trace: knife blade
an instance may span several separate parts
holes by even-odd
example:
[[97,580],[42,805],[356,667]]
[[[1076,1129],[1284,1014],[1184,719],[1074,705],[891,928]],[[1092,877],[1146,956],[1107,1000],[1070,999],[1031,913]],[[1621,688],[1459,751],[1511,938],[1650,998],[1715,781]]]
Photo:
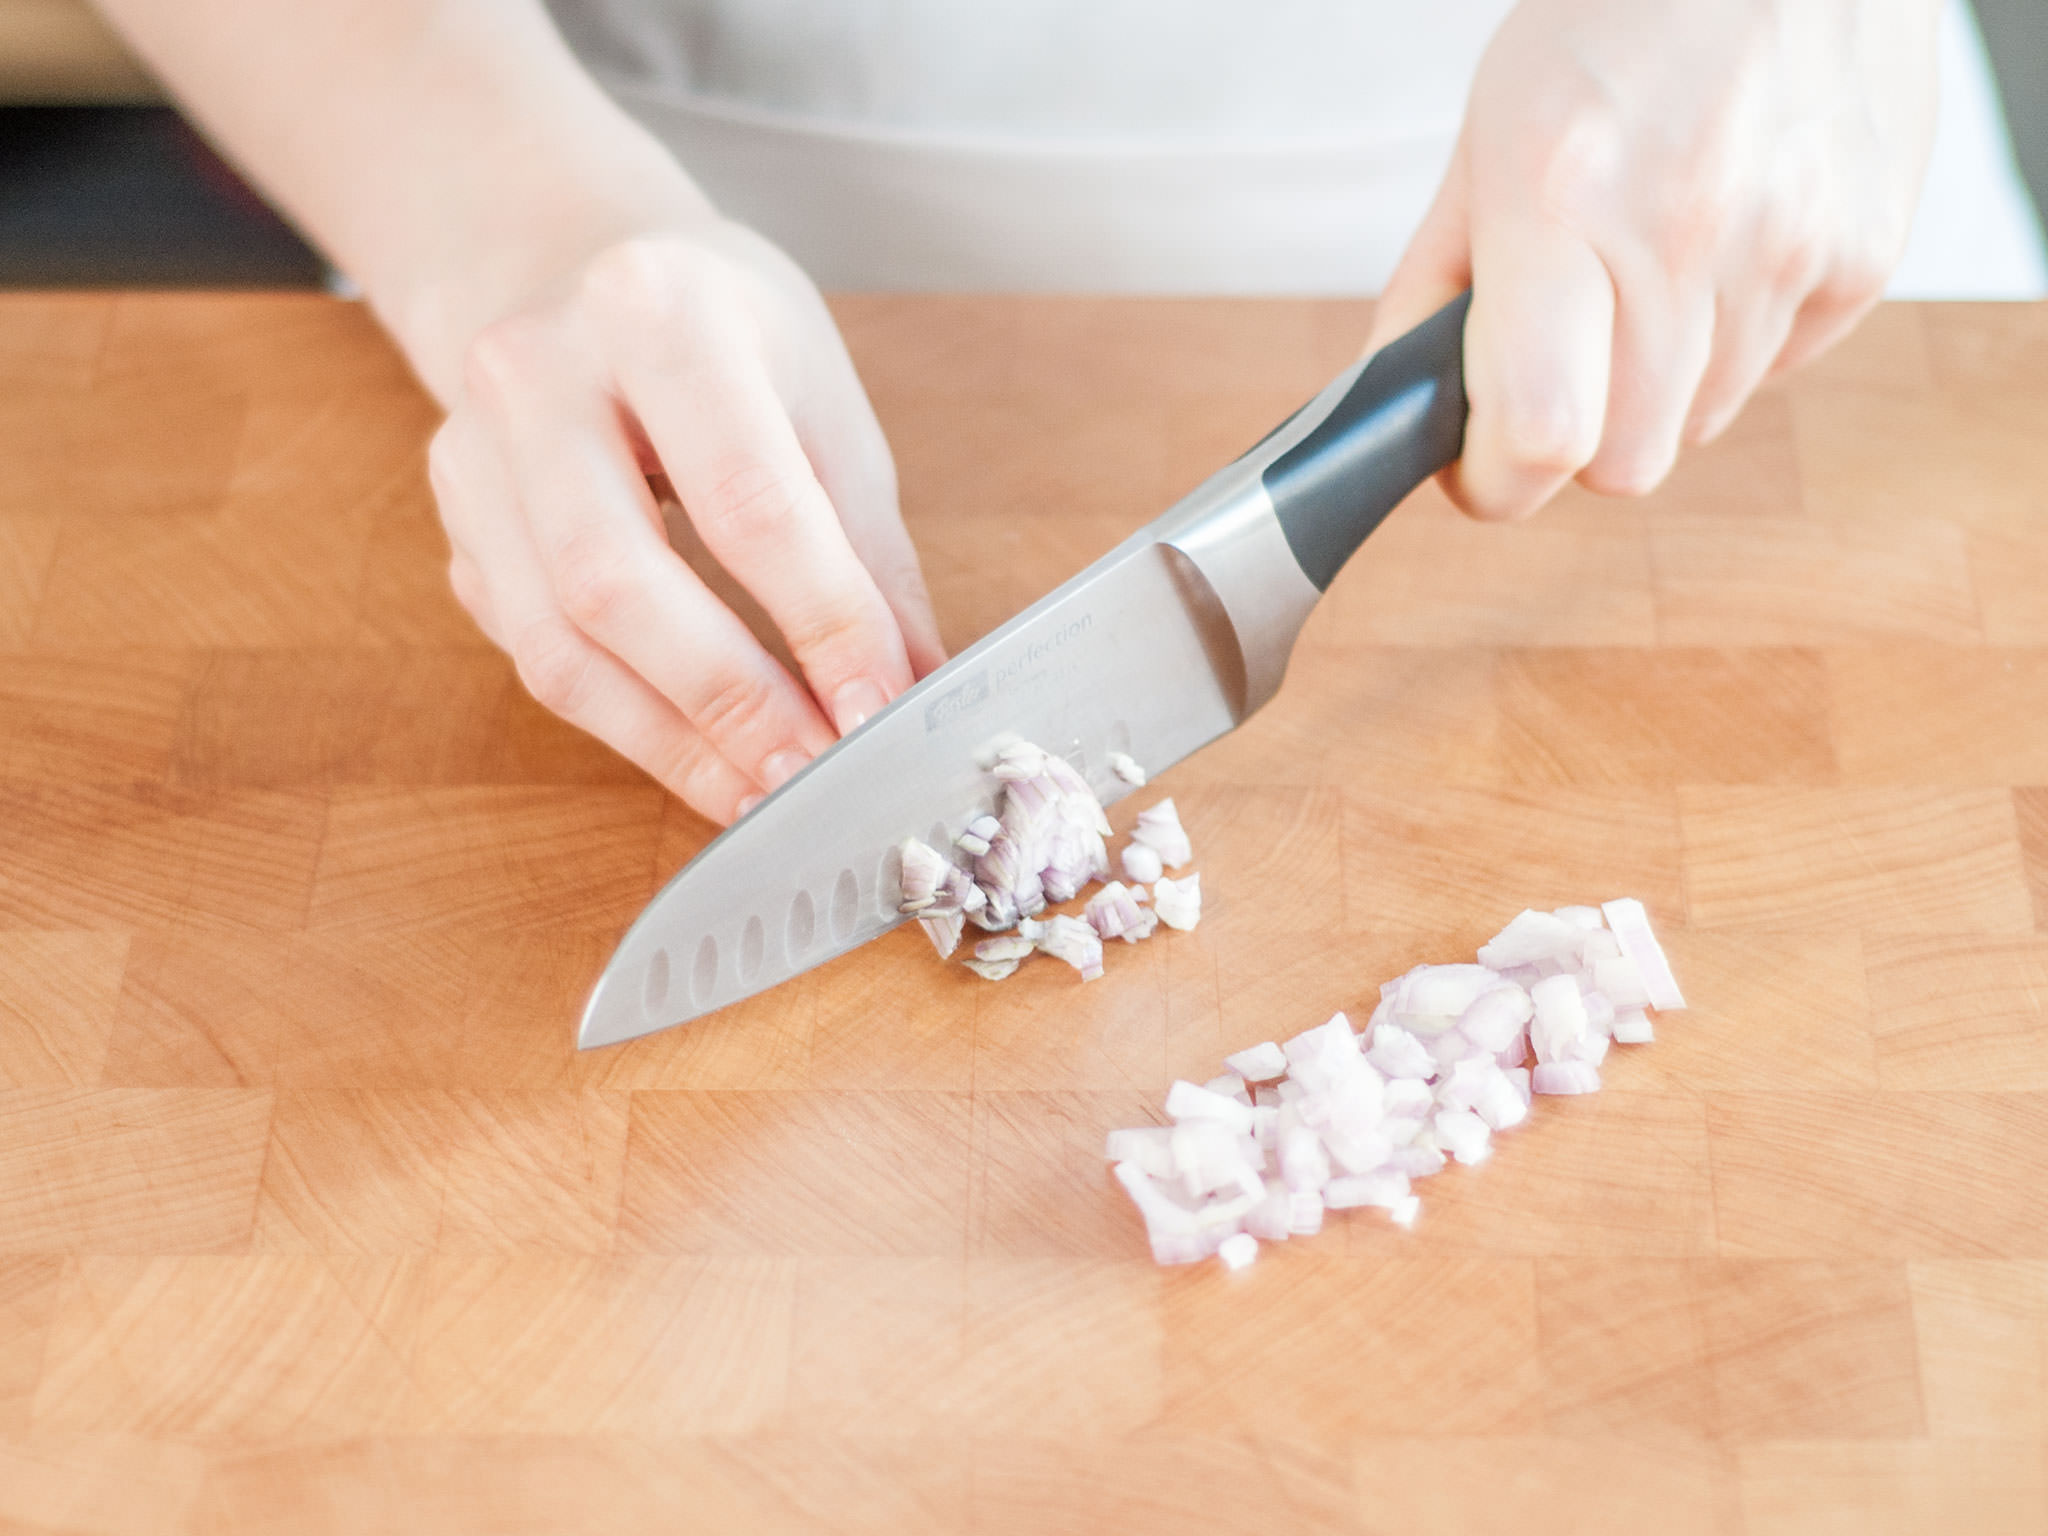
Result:
[[1278,691],[1298,631],[1340,567],[1407,493],[1459,455],[1466,414],[1461,355],[1469,293],[1343,373],[1248,452],[1075,577],[950,660],[818,757],[688,862],[626,932],[591,993],[578,1030],[579,1048],[604,1046],[688,1021],[766,989],[862,944],[901,922],[896,845],[914,835],[944,850],[972,818],[994,808],[996,787],[984,768],[1002,742],[1021,737],[1067,756],[1106,805],[1128,790],[1109,768],[1110,753],[1126,752],[1156,773],[1238,726]]

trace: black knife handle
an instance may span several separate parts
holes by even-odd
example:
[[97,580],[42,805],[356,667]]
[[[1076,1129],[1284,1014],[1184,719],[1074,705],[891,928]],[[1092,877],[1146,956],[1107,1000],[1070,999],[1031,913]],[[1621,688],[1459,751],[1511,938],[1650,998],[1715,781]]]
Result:
[[1315,427],[1266,466],[1261,477],[1296,561],[1317,590],[1325,590],[1349,557],[1411,491],[1460,456],[1468,407],[1463,380],[1463,336],[1471,295],[1469,289],[1423,323],[1381,348],[1369,359],[1346,392]]

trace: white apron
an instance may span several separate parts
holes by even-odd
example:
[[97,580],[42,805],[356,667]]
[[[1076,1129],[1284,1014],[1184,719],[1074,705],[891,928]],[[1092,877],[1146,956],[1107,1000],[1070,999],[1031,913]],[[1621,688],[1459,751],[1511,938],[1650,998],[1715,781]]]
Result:
[[[550,0],[565,35],[606,89],[668,144],[724,211],[770,235],[828,288],[1350,294],[1378,292],[1427,206],[1450,155],[1478,57],[1511,0],[674,0]],[[1896,296],[2035,297],[2048,292],[2040,231],[2018,180],[1973,20],[1952,2],[1941,28],[1943,105],[1923,205],[1892,290]]]

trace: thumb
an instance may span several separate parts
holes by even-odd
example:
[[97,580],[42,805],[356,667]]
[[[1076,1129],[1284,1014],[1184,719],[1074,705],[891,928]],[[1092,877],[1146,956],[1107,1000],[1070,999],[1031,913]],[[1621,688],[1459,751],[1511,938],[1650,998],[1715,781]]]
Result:
[[1462,136],[1438,191],[1376,303],[1365,351],[1367,356],[1423,321],[1472,284],[1468,189]]

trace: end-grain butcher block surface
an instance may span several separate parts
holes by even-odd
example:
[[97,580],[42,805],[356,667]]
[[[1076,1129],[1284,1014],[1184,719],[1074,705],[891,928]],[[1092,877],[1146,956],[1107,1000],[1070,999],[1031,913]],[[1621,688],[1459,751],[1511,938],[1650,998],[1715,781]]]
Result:
[[[422,455],[435,415],[360,307],[318,298],[105,296],[0,300],[0,1530],[75,1533],[891,1532],[1714,1533],[2048,1530],[2048,309],[1888,307],[1640,503],[1571,494],[1526,526],[1479,526],[1425,490],[1374,536],[1315,613],[1279,699],[1236,734],[1161,776],[1201,854],[1204,921],[1121,953],[1098,982],[1048,963],[993,986],[937,961],[913,927],[692,1027],[577,1055],[576,1008],[624,925],[711,831],[638,774],[536,707],[449,597]],[[1233,1275],[1214,1262],[1161,1271],[1101,1154],[1105,1130],[1153,1120],[1170,1081],[1370,1002],[1410,964],[1468,955],[1518,909],[1641,896],[1693,1005],[1608,1062],[1602,1094],[1549,1101],[1483,1165],[1440,1174],[1412,1233],[1356,1210]],[[964,643],[1083,565],[1249,443],[1350,360],[1365,309],[1325,303],[848,298],[835,306],[886,428],[949,643]]]

